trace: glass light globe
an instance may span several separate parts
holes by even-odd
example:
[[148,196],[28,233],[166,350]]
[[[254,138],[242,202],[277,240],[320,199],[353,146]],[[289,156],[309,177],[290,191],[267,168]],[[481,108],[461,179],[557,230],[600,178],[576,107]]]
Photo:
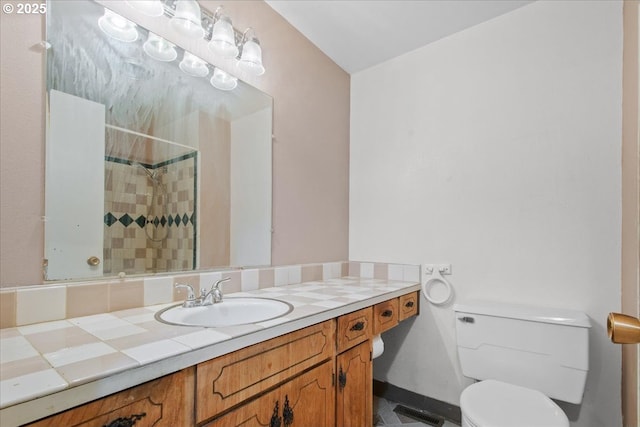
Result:
[[104,14],[98,21],[99,28],[107,35],[117,40],[124,42],[135,42],[138,38],[138,32],[134,23],[114,12],[105,8]]
[[237,78],[232,76],[219,68],[215,68],[212,78],[210,80],[211,85],[218,89],[226,91],[232,90],[237,87]]
[[206,77],[209,73],[209,69],[207,66],[205,61],[187,51],[184,51],[183,59],[179,64],[179,68],[185,73],[191,76],[196,77]]
[[138,11],[148,16],[157,17],[164,15],[164,7],[161,0],[126,0],[127,4]]
[[242,49],[242,53],[237,65],[242,70],[256,76],[264,74],[265,69],[262,63],[262,51],[258,39],[254,37],[245,42]]
[[211,50],[216,54],[224,58],[235,58],[238,54],[239,50],[235,43],[235,36],[233,27],[230,19],[226,16],[222,15],[215,23],[213,26],[211,39],[208,45]]
[[177,52],[174,45],[161,37],[149,31],[148,39],[143,45],[144,52],[155,60],[166,62],[171,62],[177,58]]
[[201,17],[201,12],[200,7],[196,0],[177,0],[176,4],[175,15],[170,19],[170,24],[175,30],[184,35],[191,38],[201,38],[204,36],[205,32],[202,26]]

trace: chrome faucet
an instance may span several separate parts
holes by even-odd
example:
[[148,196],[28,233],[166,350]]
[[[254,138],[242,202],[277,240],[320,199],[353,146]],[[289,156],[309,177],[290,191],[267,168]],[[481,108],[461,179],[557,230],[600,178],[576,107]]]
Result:
[[222,302],[223,298],[223,294],[220,288],[221,283],[231,280],[228,276],[227,278],[216,281],[208,292],[203,289],[201,292],[200,305],[211,305],[217,303]]
[[176,289],[177,288],[186,288],[187,290],[187,297],[182,305],[185,308],[191,308],[200,305],[200,300],[196,299],[195,296],[194,291],[192,286],[188,284],[179,284],[179,283],[174,285]]

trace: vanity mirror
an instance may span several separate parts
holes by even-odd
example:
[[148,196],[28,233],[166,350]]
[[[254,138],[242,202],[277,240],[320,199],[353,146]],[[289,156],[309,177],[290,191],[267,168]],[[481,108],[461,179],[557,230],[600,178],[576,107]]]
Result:
[[253,87],[228,75],[178,47],[91,0],[54,0],[47,4],[47,143],[45,213],[45,280],[65,280],[243,266],[269,265],[271,260],[271,168],[272,98]]

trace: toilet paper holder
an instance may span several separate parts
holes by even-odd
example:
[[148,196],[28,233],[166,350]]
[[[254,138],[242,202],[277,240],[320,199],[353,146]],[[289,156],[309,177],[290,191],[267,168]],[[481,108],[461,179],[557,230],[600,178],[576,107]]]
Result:
[[614,312],[608,314],[607,323],[607,334],[613,343],[622,344],[636,344],[640,343],[640,319],[635,317],[619,313],[612,313]]

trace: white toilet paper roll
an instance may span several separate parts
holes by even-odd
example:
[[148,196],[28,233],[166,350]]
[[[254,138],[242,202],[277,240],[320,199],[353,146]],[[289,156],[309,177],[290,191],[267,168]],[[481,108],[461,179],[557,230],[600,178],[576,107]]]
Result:
[[377,335],[373,337],[372,350],[372,358],[374,359],[380,356],[384,351],[384,343],[381,337],[381,335]]

